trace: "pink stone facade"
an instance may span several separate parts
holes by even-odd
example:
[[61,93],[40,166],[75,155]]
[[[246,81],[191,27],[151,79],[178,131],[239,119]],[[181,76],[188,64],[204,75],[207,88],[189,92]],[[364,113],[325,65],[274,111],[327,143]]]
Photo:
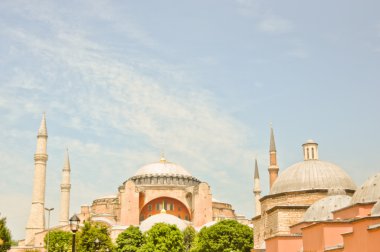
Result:
[[372,252],[379,251],[380,243],[380,216],[371,216],[371,210],[375,203],[367,203],[365,204],[357,204],[334,212],[334,220],[311,222],[308,223],[302,222],[291,227],[291,233],[286,236],[275,236],[266,240],[266,252],[297,252],[301,251],[306,252],[323,252],[327,251],[342,252]]
[[[213,213],[212,196],[210,188],[208,184],[204,182],[199,182],[195,185],[166,186],[161,184],[153,185],[138,185],[132,180],[128,180],[120,187],[117,196],[112,196],[94,200],[90,208],[83,208],[79,216],[83,218],[90,214],[90,218],[100,217],[107,218],[110,224],[125,226],[133,225],[138,226],[141,221],[155,214],[160,213],[163,208],[161,204],[165,204],[166,213],[171,214],[185,220],[191,221],[195,227],[199,227],[213,220]],[[234,212],[229,204],[220,203],[230,207],[223,212],[230,218],[235,218]],[[160,204],[160,209],[157,211],[157,204]],[[170,208],[173,204],[173,210]]]

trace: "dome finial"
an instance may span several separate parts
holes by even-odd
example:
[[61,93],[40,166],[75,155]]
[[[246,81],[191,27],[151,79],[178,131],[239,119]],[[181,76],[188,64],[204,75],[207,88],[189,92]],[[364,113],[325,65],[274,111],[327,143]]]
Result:
[[164,151],[161,152],[160,162],[162,163],[166,163],[167,161],[165,157]]

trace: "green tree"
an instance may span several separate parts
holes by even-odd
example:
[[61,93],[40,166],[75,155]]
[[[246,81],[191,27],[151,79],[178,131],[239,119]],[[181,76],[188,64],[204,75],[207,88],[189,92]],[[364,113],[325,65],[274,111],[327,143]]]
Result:
[[241,224],[234,220],[224,220],[219,222],[212,226],[203,228],[201,230],[198,234],[195,240],[195,247],[191,250],[194,252],[249,252],[253,247],[253,233],[252,229],[245,225]]
[[116,240],[117,248],[116,246],[116,251],[119,252],[135,252],[144,244],[144,240],[143,235],[138,227],[131,226],[126,229],[126,230],[119,234]]
[[[104,225],[99,223],[85,222],[83,227],[77,234],[77,251],[79,252],[98,251],[102,252],[107,251],[113,251],[113,245],[109,233],[108,228]],[[97,238],[99,241],[99,247],[96,247],[95,242]]]
[[4,252],[10,249],[12,242],[11,237],[11,233],[10,231],[6,225],[6,218],[1,218],[0,221],[0,252]]
[[190,251],[193,245],[195,237],[196,237],[196,233],[195,229],[191,226],[189,226],[183,231],[184,241],[184,247],[186,252]]
[[182,232],[178,229],[176,225],[172,225],[163,223],[157,223],[148,231],[144,234],[145,240],[145,244],[137,252],[184,252],[184,241]]
[[58,230],[54,230],[49,232],[49,238],[47,234],[44,239],[45,244],[45,248],[47,248],[47,244],[48,238],[49,240],[49,252],[66,252],[71,250],[72,242],[72,233],[67,231]]

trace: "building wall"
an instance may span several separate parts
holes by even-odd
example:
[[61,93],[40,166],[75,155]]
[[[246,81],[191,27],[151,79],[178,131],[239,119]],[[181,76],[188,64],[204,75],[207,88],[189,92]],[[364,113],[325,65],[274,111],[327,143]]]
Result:
[[[295,209],[299,206],[309,206],[314,203],[314,202],[327,196],[327,190],[310,190],[308,191],[294,192],[282,193],[273,195],[269,195],[261,199],[261,215],[258,220],[253,221],[254,226],[259,225],[259,227],[255,227],[254,238],[255,244],[255,248],[259,248],[259,244],[263,244],[266,238],[268,238],[276,234],[290,234],[290,226],[302,221],[305,210]],[[280,216],[279,212],[270,213],[272,212],[268,211],[277,206],[295,206],[294,210],[283,211]]]
[[183,187],[163,186],[138,186],[138,190],[145,196],[141,197],[140,208],[141,210],[149,202],[158,198],[166,197],[178,200],[179,201],[188,209],[191,211],[192,207],[192,198],[191,196],[194,190],[194,186],[188,187]]
[[272,252],[272,251],[281,252],[299,252],[302,247],[302,237],[294,237],[288,236],[284,237],[282,236],[278,236],[268,239],[266,242],[266,250]]
[[267,215],[267,222],[264,228],[264,235],[266,238],[271,237],[277,235],[283,235],[290,234],[290,226],[300,222],[303,218],[306,209],[300,209],[296,208],[292,209],[282,209],[280,208],[273,211],[270,211]]
[[[192,221],[194,226],[198,227],[212,221],[212,197],[210,189],[207,183],[202,182],[195,186],[191,185],[186,186],[182,185],[172,186],[174,185],[136,185],[132,180],[128,180],[123,186],[119,188],[120,198],[120,216],[118,224],[123,225],[139,225],[140,221],[147,218],[148,216],[161,212],[153,210],[149,211],[149,204],[153,204],[162,203],[163,198],[171,201],[176,205],[181,205],[181,211],[177,207],[175,211],[169,211],[167,212],[183,219],[188,219]],[[98,205],[98,209],[104,209],[110,211],[104,206]]]
[[217,202],[212,202],[213,221],[218,221],[226,219],[236,219],[235,211],[233,210],[231,205],[227,203]]
[[380,224],[380,217],[375,218],[367,218],[360,220],[352,222],[352,232],[347,234],[343,235],[343,240],[344,246],[341,252],[355,252],[359,251],[364,252],[372,252],[379,251],[380,241],[380,227],[372,229],[368,228],[372,225]]
[[119,221],[120,219],[120,206],[118,198],[101,198],[103,199],[98,199],[94,200],[92,205],[91,206],[91,212],[92,216],[106,216],[111,220],[115,221]]
[[139,201],[140,195],[138,191],[134,182],[132,181],[127,181],[124,185],[124,187],[120,189],[121,212],[120,217],[120,225],[135,225],[135,226],[139,225]]
[[191,216],[189,211],[185,205],[181,202],[173,198],[167,197],[159,197],[147,203],[142,209],[140,213],[140,221],[141,221],[153,215],[161,213],[162,210],[165,209],[166,213],[169,214],[173,215],[181,219],[183,219],[189,221],[191,220]]
[[265,219],[260,217],[262,216],[257,216],[252,220],[254,237],[254,248],[257,249],[262,248],[260,247],[264,246],[264,237],[263,239],[264,231],[264,224],[261,222]]
[[333,212],[333,218],[336,219],[346,219],[358,217],[365,217],[370,215],[372,207],[373,207],[373,203],[368,203],[370,204],[357,204],[351,207],[344,208]]
[[315,252],[319,251],[324,252],[326,248],[332,247],[343,244],[343,238],[341,234],[344,233],[351,232],[353,227],[348,223],[330,223],[320,222],[322,223],[317,223],[313,225],[303,228],[303,245],[304,251],[315,251]]
[[212,221],[212,197],[210,188],[208,184],[204,182],[203,182],[198,185],[198,186],[194,188],[193,201],[193,224],[195,227],[199,227],[207,223]]
[[310,190],[312,191],[297,192],[287,193],[283,193],[271,196],[271,195],[268,196],[261,200],[262,213],[276,206],[282,206],[305,205],[310,205],[314,203],[314,202],[327,196],[327,190]]

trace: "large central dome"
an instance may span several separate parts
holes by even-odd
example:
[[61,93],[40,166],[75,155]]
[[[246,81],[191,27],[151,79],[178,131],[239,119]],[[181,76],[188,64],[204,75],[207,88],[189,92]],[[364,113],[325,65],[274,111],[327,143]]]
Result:
[[286,169],[276,180],[271,189],[271,194],[317,189],[333,189],[356,190],[356,185],[343,169],[336,165],[328,162],[318,160],[318,155],[317,144],[310,140],[304,145],[305,160],[295,164]]
[[200,181],[194,177],[186,170],[182,166],[172,163],[168,161],[163,157],[161,157],[160,161],[155,163],[148,164],[138,169],[134,176],[128,179],[134,181],[136,185],[153,186],[159,186],[182,187],[198,185]]
[[137,171],[134,176],[151,175],[174,175],[181,176],[179,175],[186,176],[190,176],[192,175],[181,166],[167,161],[164,157],[162,157],[159,162],[149,164],[144,166],[137,170]]

